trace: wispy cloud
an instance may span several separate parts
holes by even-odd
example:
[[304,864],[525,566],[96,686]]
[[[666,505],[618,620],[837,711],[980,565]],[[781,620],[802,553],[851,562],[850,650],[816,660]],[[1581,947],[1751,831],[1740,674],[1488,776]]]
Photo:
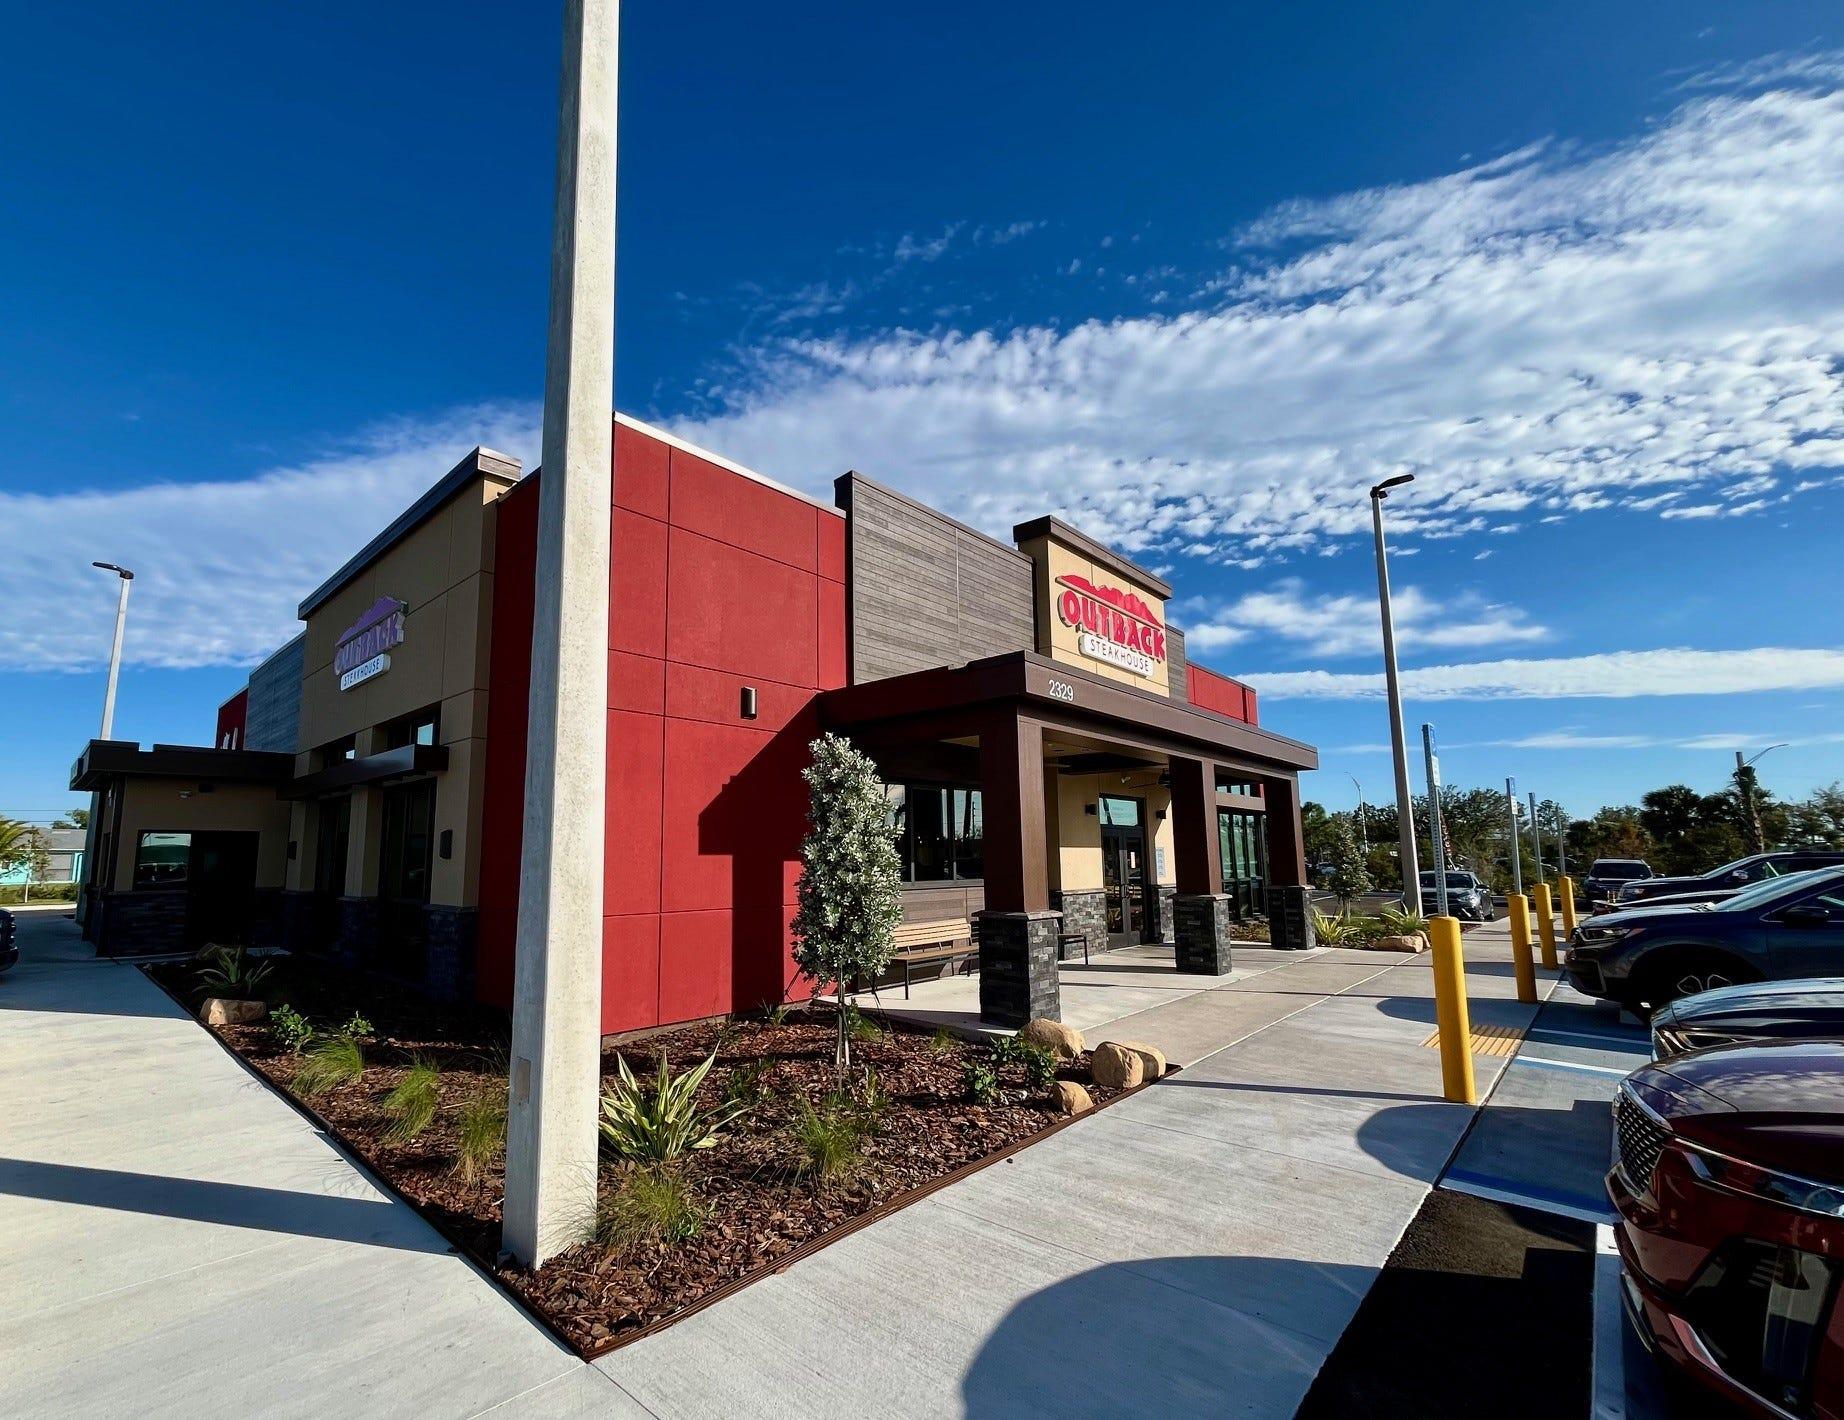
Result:
[[[1670,495],[1695,492],[1688,506],[1762,510],[1812,484],[1833,485],[1844,462],[1844,245],[1814,237],[1844,227],[1844,68],[1835,56],[1807,56],[1763,90],[1751,75],[1718,76],[1631,142],[1595,151],[1551,142],[1426,182],[1285,205],[1245,230],[1187,311],[1168,305],[1155,317],[926,334],[895,330],[773,343],[753,356],[731,405],[687,431],[784,479],[817,488],[848,465],[896,482],[988,529],[1052,507],[1129,550],[1233,548],[1247,564],[1364,532],[1365,490],[1381,473],[1415,471],[1423,480],[1397,516],[1400,537],[1468,533],[1511,512],[1559,519],[1670,505]],[[1773,493],[1732,494],[1740,480],[1784,478]]]
[[[1665,649],[1619,652],[1563,658],[1514,659],[1420,667],[1401,672],[1403,695],[1424,700],[1478,700],[1720,695],[1844,686],[1844,651],[1766,647],[1731,651]],[[1384,675],[1322,671],[1254,672],[1238,674],[1269,697],[1342,700],[1380,697],[1385,694]]]
[[528,406],[483,406],[377,427],[315,459],[230,482],[153,484],[130,489],[37,495],[0,493],[0,602],[14,611],[0,622],[0,670],[85,670],[106,660],[115,604],[115,582],[89,567],[94,557],[113,561],[136,571],[124,658],[130,664],[170,668],[251,663],[298,631],[296,604],[474,446],[481,443],[534,464],[539,441],[538,410]]
[[[1248,594],[1226,604],[1192,603],[1195,618],[1186,628],[1187,645],[1208,651],[1236,644],[1260,632],[1296,643],[1302,651],[1326,658],[1381,652],[1375,597],[1351,595],[1311,595],[1297,578],[1279,580],[1273,589]],[[1544,626],[1531,622],[1523,610],[1462,595],[1443,605],[1416,587],[1404,586],[1391,597],[1396,626],[1412,634],[1417,645],[1444,649],[1542,641],[1549,633]]]

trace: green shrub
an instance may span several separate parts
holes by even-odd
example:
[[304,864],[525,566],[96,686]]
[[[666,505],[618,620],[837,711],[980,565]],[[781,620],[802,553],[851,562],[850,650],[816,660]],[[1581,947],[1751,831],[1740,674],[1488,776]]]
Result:
[[1029,1047],[1027,1042],[1014,1034],[997,1037],[990,1045],[990,1054],[995,1064],[1000,1066],[1022,1062]]
[[963,1067],[963,1088],[966,1098],[974,1104],[989,1105],[997,1102],[999,1095],[999,1081],[996,1071],[989,1062],[978,1060],[968,1060]]
[[295,1091],[304,1097],[313,1098],[339,1085],[357,1082],[363,1078],[366,1066],[363,1048],[355,1037],[341,1033],[324,1040],[310,1049],[304,1063],[294,1077]]
[[1031,1087],[1038,1090],[1047,1089],[1056,1077],[1058,1063],[1054,1052],[1043,1046],[1029,1043],[1023,1061],[1026,1078]]
[[316,1033],[308,1019],[291,1006],[282,1005],[270,1014],[268,1021],[269,1032],[274,1042],[298,1056],[314,1039]]
[[669,1168],[643,1168],[632,1171],[618,1186],[602,1194],[598,1201],[594,1237],[598,1246],[610,1256],[625,1257],[648,1245],[675,1245],[696,1236],[704,1224],[705,1211],[688,1184]]
[[501,1153],[505,1144],[507,1121],[505,1091],[489,1086],[465,1101],[460,1108],[458,1119],[458,1139],[455,1170],[465,1181],[472,1183],[484,1175]]
[[1335,947],[1351,944],[1359,939],[1358,929],[1349,919],[1342,917],[1331,917],[1314,909],[1313,924],[1315,940],[1322,946]]
[[226,999],[254,999],[263,984],[273,972],[273,963],[253,960],[242,946],[220,946],[208,949],[197,972],[199,984],[210,996]]
[[823,1186],[843,1181],[861,1166],[865,1123],[850,1097],[831,1095],[817,1109],[803,1096],[790,1128],[797,1146],[796,1172]]
[[631,1072],[624,1057],[617,1057],[617,1080],[602,1093],[600,1129],[605,1146],[618,1158],[638,1163],[663,1163],[678,1159],[687,1152],[712,1147],[720,1130],[746,1111],[744,1104],[728,1101],[708,1110],[698,1106],[696,1092],[717,1059],[715,1051],[697,1066],[674,1077],[662,1049],[654,1081],[644,1086]]
[[1386,935],[1413,935],[1426,932],[1428,919],[1405,909],[1391,905],[1383,908],[1379,913],[1379,920],[1388,930]]
[[356,1009],[341,1027],[339,1033],[356,1039],[374,1037],[376,1032],[372,1022]]
[[426,1059],[414,1056],[410,1069],[385,1097],[384,1109],[393,1119],[384,1136],[391,1143],[407,1143],[422,1134],[433,1121],[438,1110],[440,1075],[438,1069]]

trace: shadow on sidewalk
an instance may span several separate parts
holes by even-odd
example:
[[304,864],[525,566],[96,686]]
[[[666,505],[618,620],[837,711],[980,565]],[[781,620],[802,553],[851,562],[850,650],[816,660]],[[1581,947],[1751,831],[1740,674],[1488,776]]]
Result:
[[362,1199],[52,1163],[0,1158],[0,1193],[18,1197],[411,1251],[437,1253],[452,1250],[434,1231],[394,1201]]

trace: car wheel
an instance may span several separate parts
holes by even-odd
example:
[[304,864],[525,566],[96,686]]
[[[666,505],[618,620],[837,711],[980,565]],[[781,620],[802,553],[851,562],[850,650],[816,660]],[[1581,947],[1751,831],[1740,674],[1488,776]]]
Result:
[[1644,1019],[1650,1012],[1681,998],[1726,986],[1750,983],[1762,979],[1759,972],[1734,958],[1711,952],[1693,952],[1668,955],[1647,968],[1641,976],[1632,1009]]

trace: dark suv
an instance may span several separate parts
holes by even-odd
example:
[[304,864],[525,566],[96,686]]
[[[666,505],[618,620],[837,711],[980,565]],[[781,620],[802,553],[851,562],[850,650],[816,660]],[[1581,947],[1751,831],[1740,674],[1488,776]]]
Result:
[[1642,859],[1596,859],[1577,886],[1578,904],[1592,908],[1598,905],[1615,901],[1623,887],[1636,881],[1649,879],[1654,876],[1652,868]]
[[1588,995],[1613,1000],[1642,1016],[1679,997],[1723,986],[1755,981],[1844,975],[1844,868],[1830,868],[1760,882],[1722,901],[1683,907],[1636,907],[1599,915],[1579,925],[1571,937],[1564,965],[1574,986]]
[[1713,896],[1726,893],[1772,878],[1817,868],[1844,865],[1844,852],[1831,850],[1784,850],[1755,854],[1723,865],[1704,874],[1665,877],[1651,876],[1619,885],[1614,900],[1618,907],[1639,904],[1659,897],[1674,897],[1707,891]]

